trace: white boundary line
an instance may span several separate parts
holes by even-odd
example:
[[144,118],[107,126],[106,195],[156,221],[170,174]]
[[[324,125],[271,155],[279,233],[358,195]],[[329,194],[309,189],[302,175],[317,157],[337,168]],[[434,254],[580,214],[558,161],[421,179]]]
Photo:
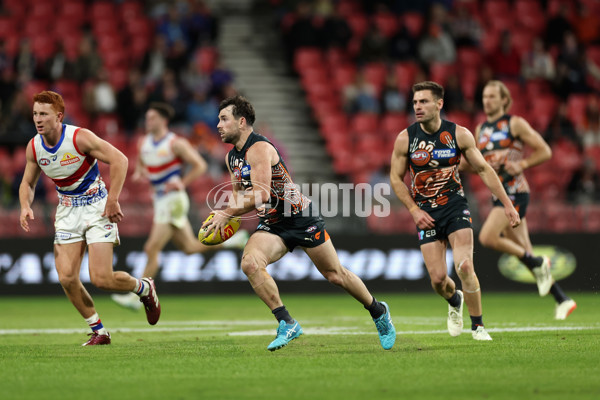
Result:
[[[247,331],[229,332],[230,326],[273,325],[272,321],[240,321],[236,322],[228,321],[204,321],[202,326],[163,326],[136,328],[125,327],[119,328],[109,328],[110,332],[117,333],[175,332],[219,331],[228,336],[273,336],[275,328]],[[532,326],[528,327],[491,328],[486,330],[493,333],[512,332],[548,332],[594,330],[600,330],[600,326]],[[63,329],[0,329],[0,335],[26,335],[49,334],[74,334],[89,333],[88,329],[77,328]],[[358,330],[352,327],[336,327],[330,328],[320,327],[310,328],[304,328],[305,334],[324,335],[372,335],[376,334],[375,330],[369,331]],[[413,335],[446,334],[448,330],[413,330],[409,331],[398,331],[397,335]],[[183,321],[175,321],[174,325],[179,324]],[[164,325],[172,324],[168,322]]]

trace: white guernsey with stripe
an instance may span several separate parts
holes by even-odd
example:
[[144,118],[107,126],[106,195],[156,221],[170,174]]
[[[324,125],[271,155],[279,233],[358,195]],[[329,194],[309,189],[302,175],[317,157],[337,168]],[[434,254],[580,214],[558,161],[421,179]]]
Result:
[[35,161],[46,175],[55,183],[61,205],[75,207],[94,203],[107,196],[106,189],[99,172],[97,160],[91,156],[83,154],[78,148],[76,142],[76,137],[80,129],[79,127],[63,124],[62,133],[58,143],[53,147],[48,147],[44,142],[41,135],[36,135],[32,140],[32,148]]
[[182,160],[175,155],[172,149],[173,142],[177,139],[177,135],[172,132],[170,132],[158,141],[154,141],[152,135],[148,134],[143,141],[140,150],[140,155],[142,162],[147,167],[148,176],[157,196],[160,196],[165,193],[165,185],[172,180],[180,179],[182,175]]

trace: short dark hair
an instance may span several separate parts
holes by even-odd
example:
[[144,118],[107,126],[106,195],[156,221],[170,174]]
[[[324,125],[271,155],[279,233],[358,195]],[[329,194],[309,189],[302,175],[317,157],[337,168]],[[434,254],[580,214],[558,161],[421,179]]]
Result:
[[225,99],[220,103],[219,108],[219,112],[228,106],[233,105],[232,110],[232,115],[237,119],[243,116],[246,120],[247,125],[252,126],[255,121],[255,112],[253,107],[251,103],[244,97],[240,95],[236,95]]
[[153,102],[149,105],[149,109],[151,109],[157,111],[161,116],[169,121],[174,117],[175,113],[174,108],[168,104],[167,103],[159,102]]
[[438,99],[444,99],[444,88],[439,84],[435,82],[431,81],[423,81],[413,85],[412,90],[413,96],[416,92],[426,90],[430,90],[434,96]]

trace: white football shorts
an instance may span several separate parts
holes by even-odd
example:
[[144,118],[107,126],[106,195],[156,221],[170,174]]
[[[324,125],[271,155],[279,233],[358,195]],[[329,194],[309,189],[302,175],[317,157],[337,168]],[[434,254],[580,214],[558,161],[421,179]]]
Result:
[[154,196],[154,217],[153,222],[157,224],[170,224],[179,229],[184,227],[188,220],[188,215],[190,204],[189,198],[186,191],[173,191],[160,196]]
[[112,243],[119,246],[120,241],[117,224],[112,222],[106,217],[101,216],[104,211],[107,200],[106,196],[95,203],[76,207],[70,206],[58,205],[57,208],[55,222],[55,244],[65,244],[85,241],[87,244],[105,242]]

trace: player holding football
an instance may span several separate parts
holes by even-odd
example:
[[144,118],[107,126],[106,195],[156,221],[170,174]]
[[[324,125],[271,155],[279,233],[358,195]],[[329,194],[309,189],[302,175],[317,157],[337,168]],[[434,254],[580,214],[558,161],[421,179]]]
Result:
[[[415,84],[412,89],[416,122],[399,133],[394,146],[391,163],[391,184],[397,196],[409,210],[417,227],[420,246],[433,289],[449,303],[447,326],[451,337],[462,334],[463,322],[462,310],[464,301],[467,305],[471,320],[472,337],[476,340],[492,340],[483,325],[480,284],[474,270],[473,257],[473,235],[470,214],[459,176],[458,169],[462,154],[504,206],[504,213],[513,228],[520,223],[519,216],[503,188],[494,170],[488,165],[476,146],[472,134],[465,128],[449,121],[442,120],[440,114],[443,104],[444,89],[441,85],[429,81]],[[462,284],[462,291],[457,289],[454,281],[448,276],[445,256],[447,243],[453,250],[454,264],[456,272]],[[403,181],[408,169],[412,182],[410,191]]]
[[[186,139],[177,135],[169,130],[168,124],[174,115],[173,107],[165,103],[155,102],[150,104],[145,116],[145,124],[147,135],[141,140],[135,169],[132,179],[138,181],[145,178],[149,180],[153,188],[154,217],[150,234],[144,246],[144,251],[147,257],[147,265],[141,277],[155,277],[158,271],[159,254],[170,240],[186,254],[202,253],[217,250],[218,246],[209,247],[199,242],[194,235],[188,216],[190,203],[185,188],[206,172],[207,163],[190,144]],[[136,294],[114,294],[110,297],[120,305],[136,310],[142,306]],[[225,247],[234,247],[243,248],[247,240],[248,232],[242,231],[226,242]]]
[[[145,278],[139,280],[122,271],[113,272],[113,246],[119,244],[117,223],[124,217],[118,199],[126,177],[128,160],[119,150],[86,129],[64,124],[63,120],[65,108],[63,99],[59,94],[49,91],[44,91],[33,96],[33,119],[38,134],[29,143],[26,150],[26,166],[19,193],[21,207],[20,224],[25,231],[29,231],[28,219],[35,219],[31,207],[34,197],[34,190],[42,171],[55,182],[59,200],[56,213],[54,248],[56,270],[61,284],[68,298],[93,330],[91,337],[84,345],[110,345],[111,338],[96,312],[92,298],[79,279],[82,259],[87,245],[89,254],[89,270],[91,281],[96,287],[111,291],[132,292],[139,296],[145,307],[148,322],[153,326],[159,320],[161,309],[153,280]],[[98,160],[110,165],[111,186],[107,190],[98,170]]]
[[385,349],[390,349],[394,345],[396,334],[387,304],[376,300],[369,292],[360,278],[341,265],[321,217],[310,213],[311,201],[294,186],[286,166],[277,149],[264,137],[254,132],[255,113],[252,105],[242,96],[234,96],[221,102],[219,109],[219,122],[217,126],[223,142],[233,144],[233,149],[226,155],[226,163],[231,174],[234,191],[233,200],[239,195],[243,200],[231,203],[226,209],[216,212],[215,216],[202,226],[207,229],[206,237],[215,229],[222,231],[232,217],[242,215],[256,209],[260,220],[257,230],[252,234],[244,250],[241,266],[255,292],[271,310],[279,324],[275,339],[266,347],[271,351],[280,349],[303,333],[301,326],[290,314],[282,302],[276,283],[266,270],[268,265],[278,260],[297,246],[307,253],[317,268],[329,282],[341,287],[361,303],[369,311],[378,331],[381,345]]
[[[497,199],[493,198],[493,207],[481,229],[479,239],[483,246],[505,253],[516,256],[535,276],[540,296],[546,296],[550,291],[556,300],[555,319],[564,320],[576,307],[576,303],[566,295],[552,277],[550,270],[550,261],[547,256],[537,257],[532,254],[532,246],[527,227],[526,212],[530,196],[529,186],[523,173],[525,169],[541,164],[551,158],[551,149],[541,136],[522,117],[507,114],[512,102],[509,90],[501,81],[494,80],[487,83],[483,91],[483,106],[487,121],[476,127],[475,134],[478,147],[488,163],[493,167],[503,182],[504,187],[520,216],[522,222],[517,228],[511,229]],[[523,157],[524,146],[528,146],[533,150],[527,158]]]

